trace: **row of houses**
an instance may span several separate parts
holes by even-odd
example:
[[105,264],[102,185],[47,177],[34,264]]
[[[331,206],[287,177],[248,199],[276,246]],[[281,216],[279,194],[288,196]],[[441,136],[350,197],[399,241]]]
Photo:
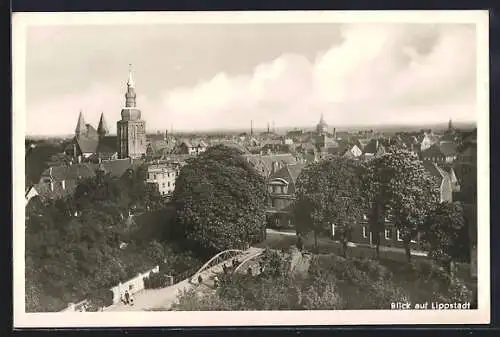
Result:
[[[473,132],[464,146],[460,148],[455,165],[450,166],[427,159],[423,160],[423,164],[427,171],[439,180],[440,202],[462,201],[465,205],[472,205],[469,209],[475,209],[477,206],[470,196],[466,198],[460,196],[463,192],[460,186],[469,184],[475,187],[476,181],[464,181],[475,177],[475,175],[465,175],[466,169],[476,165],[476,151],[475,132]],[[306,164],[297,162],[291,163],[283,162],[281,166],[274,170],[268,177],[268,187],[271,197],[271,204],[267,212],[268,227],[283,228],[294,228],[294,219],[292,215],[295,189],[297,179]],[[402,246],[402,241],[400,235],[396,229],[391,227],[388,221],[388,228],[381,239],[383,245],[394,246]],[[353,230],[352,241],[358,243],[372,243],[367,224],[363,222]],[[477,232],[476,215],[471,211],[465,215],[470,227],[470,234],[472,242],[476,242]],[[420,248],[420,241],[418,237],[413,244],[415,249]]]
[[42,172],[41,176],[38,182],[26,188],[25,195],[25,202],[28,203],[31,198],[38,196],[42,199],[57,199],[72,195],[81,179],[90,178],[95,176],[97,170],[107,173],[114,177],[122,177],[127,173],[131,173],[144,163],[142,160],[127,158],[125,159],[102,160],[98,163],[85,162],[83,163],[70,163],[66,165],[51,166]]

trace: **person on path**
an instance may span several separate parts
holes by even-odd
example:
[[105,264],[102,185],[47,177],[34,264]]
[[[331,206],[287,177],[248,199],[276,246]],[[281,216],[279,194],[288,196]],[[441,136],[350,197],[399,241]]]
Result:
[[127,289],[125,292],[125,304],[129,305],[128,304],[130,303],[130,295]]

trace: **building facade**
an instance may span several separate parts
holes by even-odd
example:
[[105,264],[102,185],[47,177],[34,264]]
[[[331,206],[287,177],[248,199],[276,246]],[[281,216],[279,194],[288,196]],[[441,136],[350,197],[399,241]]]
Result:
[[141,110],[137,108],[136,103],[135,85],[133,81],[131,69],[129,71],[129,75],[127,83],[127,91],[125,95],[125,107],[122,108],[121,115],[121,120],[117,122],[118,155],[118,158],[140,158],[146,154],[147,145],[146,136],[146,125],[145,121],[141,119]]
[[169,163],[164,163],[160,164],[159,163],[155,164],[148,165],[148,173],[146,182],[154,186],[158,189],[160,195],[165,196],[170,196],[175,189],[175,182],[180,172],[180,165],[177,165]]
[[299,164],[287,165],[278,170],[269,177],[268,187],[271,199],[271,204],[266,213],[267,219],[267,226],[273,228],[294,228],[294,221],[293,210],[295,198],[295,185],[296,181],[306,164],[298,163]]

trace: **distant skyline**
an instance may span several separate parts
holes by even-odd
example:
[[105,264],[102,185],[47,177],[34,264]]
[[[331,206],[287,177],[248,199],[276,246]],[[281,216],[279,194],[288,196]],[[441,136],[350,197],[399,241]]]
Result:
[[125,94],[128,66],[132,64],[138,103],[148,132],[163,130],[203,131],[213,129],[250,129],[251,119],[255,129],[265,129],[268,123],[277,127],[314,127],[322,112],[329,126],[397,124],[423,124],[446,123],[450,117],[456,122],[475,122],[477,81],[476,50],[476,32],[474,24],[417,24],[313,23],[287,24],[169,24],[113,26],[49,26],[29,27],[27,34],[26,65],[26,131],[28,135],[73,134],[80,109],[87,123],[97,126],[100,114],[104,112],[111,134],[115,132]]

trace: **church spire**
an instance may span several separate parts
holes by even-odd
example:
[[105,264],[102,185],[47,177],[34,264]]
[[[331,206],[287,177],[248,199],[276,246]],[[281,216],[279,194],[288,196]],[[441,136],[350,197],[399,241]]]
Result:
[[109,128],[108,130],[107,124],[104,118],[104,113],[101,113],[101,115],[97,131],[99,135],[100,136],[102,137],[108,134],[109,132]]
[[126,100],[125,105],[126,108],[136,107],[136,94],[134,88],[135,90],[135,84],[133,80],[132,73],[132,66],[133,65],[129,64],[129,73],[127,83],[127,91],[125,95]]
[[85,132],[86,126],[85,120],[84,120],[82,111],[80,109],[80,111],[76,128],[75,129],[75,135],[78,137],[83,133]]
[[129,73],[127,82],[127,86],[130,88],[134,88],[135,85],[133,80],[132,71],[132,64],[129,64]]
[[448,124],[448,131],[452,131],[453,129],[452,119],[450,117]]

